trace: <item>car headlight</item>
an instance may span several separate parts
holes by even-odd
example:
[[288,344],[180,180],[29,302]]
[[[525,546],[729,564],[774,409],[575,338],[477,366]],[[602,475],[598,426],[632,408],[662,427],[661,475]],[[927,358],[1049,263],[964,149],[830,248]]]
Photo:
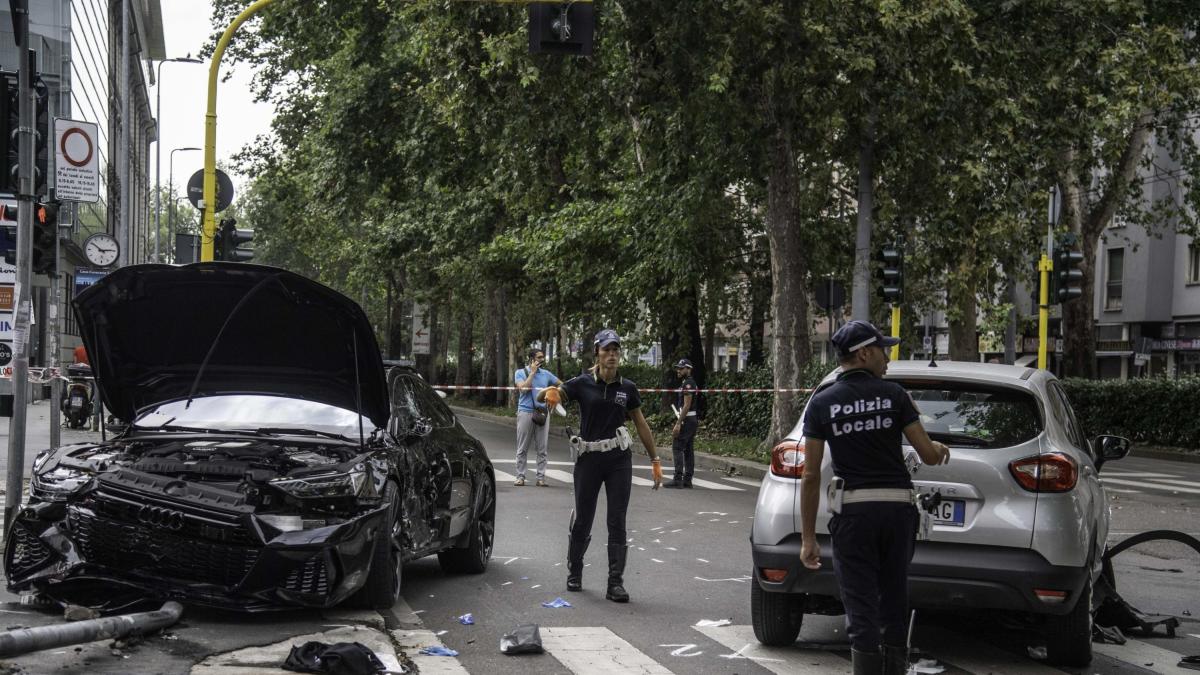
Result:
[[30,491],[32,496],[45,501],[65,501],[73,494],[80,490],[90,479],[89,475],[63,467],[58,467],[52,471],[41,473],[35,471],[31,477]]
[[278,478],[271,480],[270,484],[296,498],[352,497],[359,495],[367,481],[368,477],[366,466],[360,462],[348,471],[328,473],[298,477]]

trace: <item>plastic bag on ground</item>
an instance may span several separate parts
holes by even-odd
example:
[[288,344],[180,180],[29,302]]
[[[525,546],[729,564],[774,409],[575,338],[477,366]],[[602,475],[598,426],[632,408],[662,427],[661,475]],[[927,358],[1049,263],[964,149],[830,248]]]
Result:
[[471,613],[467,613],[458,617],[459,622],[464,625],[473,625],[474,623],[473,615]]
[[522,624],[500,639],[500,651],[506,655],[527,654],[540,654],[544,651],[540,635],[539,625],[535,624]]
[[430,656],[440,656],[453,657],[458,656],[459,653],[455,650],[440,646],[430,646],[422,648],[418,653],[421,655]]
[[548,602],[541,602],[542,606],[546,608],[567,608],[574,607],[569,602],[560,597],[556,597],[555,600]]

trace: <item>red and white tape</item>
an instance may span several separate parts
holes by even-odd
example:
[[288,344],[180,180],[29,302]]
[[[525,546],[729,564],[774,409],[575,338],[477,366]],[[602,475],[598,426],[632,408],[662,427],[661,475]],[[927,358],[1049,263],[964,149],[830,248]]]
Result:
[[[809,388],[784,388],[780,389],[770,388],[704,388],[691,391],[703,393],[810,393],[815,390]],[[491,390],[512,391],[517,390],[516,386],[471,385],[433,385],[433,389],[481,391]],[[677,388],[638,388],[639,393],[678,393],[682,390]]]

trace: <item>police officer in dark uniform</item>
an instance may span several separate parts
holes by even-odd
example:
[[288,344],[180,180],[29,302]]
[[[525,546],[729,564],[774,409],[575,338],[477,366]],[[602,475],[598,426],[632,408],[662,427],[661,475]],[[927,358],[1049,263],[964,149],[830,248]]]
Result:
[[838,350],[842,369],[836,383],[813,396],[804,419],[805,467],[801,485],[802,564],[811,569],[820,568],[820,550],[814,534],[822,480],[821,467],[826,444],[830,447],[834,477],[830,489],[833,564],[845,610],[854,674],[904,674],[907,670],[907,576],[919,523],[911,479],[901,450],[902,433],[926,465],[949,462],[949,448],[928,438],[912,399],[899,384],[882,379],[888,364],[887,349],[900,341],[886,336],[866,321],[848,321],[831,339]]
[[691,376],[693,365],[689,359],[684,358],[675,363],[676,374],[681,383],[675,398],[675,408],[678,419],[672,430],[673,440],[672,444],[674,468],[673,481],[663,487],[680,489],[693,487],[692,482],[694,466],[694,441],[698,426],[698,418],[695,406],[697,384]]
[[593,369],[555,388],[544,389],[537,396],[552,408],[562,399],[579,402],[581,419],[580,434],[570,440],[577,457],[573,476],[575,500],[568,543],[568,567],[567,590],[582,591],[581,577],[600,490],[603,486],[606,492],[609,572],[606,598],[615,602],[629,602],[629,595],[623,587],[623,575],[627,554],[626,516],[632,485],[632,440],[625,426],[627,418],[633,420],[639,437],[652,463],[655,490],[662,484],[662,472],[652,433],[643,416],[639,392],[633,382],[619,376],[620,342],[616,331],[605,329],[596,334],[594,345],[597,363]]

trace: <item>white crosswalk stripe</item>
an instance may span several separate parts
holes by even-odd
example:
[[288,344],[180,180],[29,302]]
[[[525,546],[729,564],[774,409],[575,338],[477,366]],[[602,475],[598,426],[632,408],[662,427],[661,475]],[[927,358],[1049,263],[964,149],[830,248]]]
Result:
[[1172,474],[1145,472],[1131,472],[1109,471],[1105,470],[1101,472],[1101,478],[1113,477],[1118,478],[1179,478],[1178,474]]
[[[726,484],[715,480],[706,480],[693,477],[693,484],[696,488],[720,491],[744,491],[744,488]],[[512,483],[515,479],[514,475],[496,468],[497,464],[510,465],[515,465],[515,459],[491,459],[498,483],[508,482]],[[573,485],[573,474],[569,471],[558,469],[547,468],[545,478]],[[632,478],[633,485],[646,487],[654,485],[652,480],[635,474]],[[755,487],[759,487],[759,482],[733,477],[724,477],[719,480],[729,480]],[[548,461],[547,466],[573,466],[573,462],[555,461]],[[636,470],[649,471],[653,468],[649,465],[639,465],[632,467]],[[531,470],[530,467],[535,466],[535,461],[531,459],[527,465],[527,475]],[[671,480],[669,474],[665,480]],[[531,481],[530,475],[526,479]],[[671,472],[668,467],[667,473]]]
[[671,675],[672,671],[661,665],[607,628],[603,627],[541,627],[541,634],[544,649],[567,668],[577,675],[608,675],[612,673],[634,673],[650,675]]
[[[664,644],[651,656],[606,627],[540,627],[544,651],[574,675],[606,675],[610,673],[633,673],[653,675],[669,675],[675,671],[690,672],[695,664],[704,663],[706,673],[717,662],[723,672],[742,672],[753,664],[778,675],[815,675],[852,673],[847,647],[829,649],[829,645],[797,643],[786,647],[768,647],[757,642],[751,625],[730,625],[717,627],[692,627],[706,638],[721,646],[715,649],[702,639],[691,641],[681,637],[679,644]],[[946,627],[926,626],[919,630],[923,658],[933,659],[939,667],[975,675],[1051,675],[1064,672],[1024,655],[1006,651]],[[1125,645],[1092,644],[1098,658],[1110,659],[1135,671],[1149,670],[1168,675],[1185,675],[1196,672],[1177,666],[1183,654],[1129,638]],[[442,644],[431,631],[392,631],[393,640],[411,655],[421,647]],[[467,673],[457,659],[443,657],[420,658],[421,672]]]
[[760,644],[754,636],[753,627],[748,625],[732,625],[721,627],[693,627],[698,631],[729,649],[730,653],[718,655],[731,661],[732,671],[737,672],[736,662],[740,661],[753,663],[774,673],[785,675],[807,675],[851,673],[850,662],[846,659],[827,651],[819,650],[805,650],[794,647],[768,647]]
[[[1192,494],[1200,494],[1200,487],[1188,487],[1162,484],[1144,480],[1140,481],[1102,477],[1101,480],[1106,485],[1113,484],[1125,486],[1135,487],[1147,490],[1159,490],[1167,492],[1176,492]],[[1187,485],[1198,485],[1194,483],[1187,483]]]

